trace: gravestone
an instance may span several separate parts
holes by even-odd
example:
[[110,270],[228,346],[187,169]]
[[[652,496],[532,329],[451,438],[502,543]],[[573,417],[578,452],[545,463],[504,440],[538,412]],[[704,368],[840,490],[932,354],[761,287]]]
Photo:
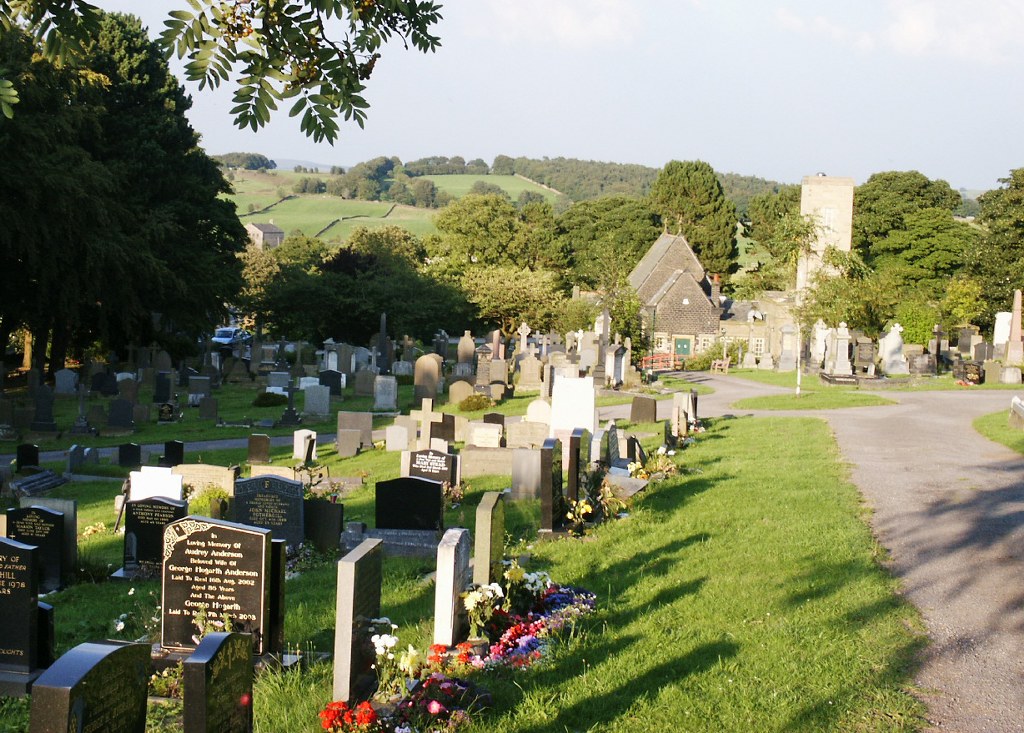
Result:
[[362,432],[360,430],[346,429],[344,430],[339,430],[336,435],[336,451],[339,457],[344,458],[349,458],[358,455],[361,445]]
[[304,414],[318,417],[327,416],[330,411],[330,387],[317,384],[309,386],[304,390]]
[[296,388],[293,386],[288,386],[286,389],[288,400],[287,406],[277,424],[281,426],[293,426],[301,424],[302,420],[295,408],[295,396]]
[[188,503],[162,497],[153,497],[124,503],[124,530],[123,567],[112,577],[129,579],[158,577],[162,567],[164,530],[167,524],[184,518],[188,513]]
[[137,470],[129,473],[129,500],[135,501],[153,497],[162,497],[180,501],[183,497],[183,476],[175,474],[171,468],[143,466]]
[[191,496],[196,497],[210,490],[220,491],[229,496],[233,496],[234,484],[239,472],[237,466],[228,467],[211,464],[194,463],[190,464],[182,463],[171,468],[172,474],[181,478],[183,488],[189,487]]
[[253,434],[249,436],[248,443],[247,462],[251,464],[264,463],[268,463],[270,459],[270,453],[271,443],[269,435],[263,434]]
[[295,460],[304,461],[311,460],[314,462],[318,459],[317,452],[317,432],[306,429],[293,431],[293,451],[292,458]]
[[591,440],[591,434],[583,428],[573,430],[568,441],[567,462],[566,500],[570,502],[577,501],[580,497],[581,491],[585,490],[585,476],[589,467],[589,459]]
[[65,538],[65,515],[60,512],[37,506],[8,508],[6,512],[6,535],[10,540],[37,547],[37,574],[39,581],[38,588],[40,593],[46,593],[63,588],[64,579],[71,569],[66,567]]
[[158,372],[153,389],[153,400],[155,404],[161,404],[171,401],[171,376],[169,372]]
[[345,377],[343,373],[334,369],[328,369],[319,372],[319,383],[324,386],[328,387],[331,396],[342,396],[342,391],[344,387]]
[[372,434],[373,426],[373,417],[371,413],[363,412],[353,412],[339,411],[337,414],[337,430],[359,430],[361,435],[360,442],[360,446],[365,449],[372,448],[373,444]]
[[19,506],[23,508],[34,506],[41,507],[62,514],[64,518],[63,523],[64,530],[63,543],[63,565],[66,579],[70,581],[78,564],[78,499],[72,499],[37,496],[27,496],[19,498]]
[[374,383],[374,411],[393,412],[397,410],[398,388],[397,378],[393,376],[376,376]]
[[422,450],[409,453],[406,476],[411,477],[425,479],[432,481],[454,485],[458,484],[457,456],[433,450]]
[[472,364],[475,356],[476,345],[471,333],[468,329],[459,340],[457,346],[457,362],[464,364]]
[[38,468],[40,463],[39,458],[39,449],[38,445],[32,444],[21,444],[16,447],[15,469],[16,473],[21,473],[28,467]]
[[438,390],[441,377],[441,359],[435,354],[426,354],[416,359],[414,370],[414,400],[429,399],[437,399]]
[[505,534],[505,509],[504,492],[486,492],[477,506],[475,514],[475,529],[473,583],[481,586],[502,581]]
[[76,732],[95,731],[105,733],[144,733],[146,726],[148,683],[151,665],[150,646],[146,644],[106,641],[80,644],[63,655],[38,678],[32,688],[29,733]]
[[563,484],[561,444],[557,438],[550,438],[545,442],[540,451],[540,482],[539,491],[541,502],[541,512],[540,531],[557,531],[563,526],[565,518],[565,503],[563,491]]
[[512,453],[511,490],[509,498],[514,501],[540,498],[541,475],[542,471],[541,464],[540,449],[530,448],[514,448]]
[[654,397],[634,396],[632,400],[630,414],[630,422],[634,424],[641,423],[657,422],[657,402]]
[[289,372],[270,372],[267,377],[267,387],[283,390],[290,386],[291,382],[291,378]]
[[549,436],[550,428],[548,424],[536,422],[521,421],[508,423],[505,432],[505,439],[507,448],[539,448]]
[[311,542],[320,552],[332,553],[338,550],[340,537],[344,527],[344,508],[343,504],[320,499],[305,499],[304,504],[304,533],[307,542]]
[[488,448],[499,448],[502,446],[503,434],[502,426],[485,423],[470,423],[467,437],[465,442],[467,446],[472,446]]
[[386,450],[390,452],[409,450],[410,436],[409,429],[403,425],[390,425],[385,428],[385,440]]
[[136,443],[121,444],[118,448],[118,465],[122,467],[136,468],[140,466],[142,462],[141,453],[141,446]]
[[33,398],[34,404],[34,413],[30,428],[33,432],[58,432],[58,428],[54,418],[54,392],[47,384],[42,384],[37,389]]
[[471,577],[469,564],[470,558],[470,534],[467,529],[453,528],[446,530],[438,546],[435,583],[434,624],[433,643],[451,647],[465,639],[468,620],[461,596],[470,585]]
[[456,381],[451,383],[448,389],[448,399],[449,403],[459,405],[463,400],[476,393],[473,385],[465,381]]
[[332,699],[351,703],[358,699],[367,699],[376,687],[375,658],[373,646],[366,643],[370,621],[381,615],[381,595],[383,544],[380,539],[366,539],[338,562],[336,592],[336,613]]
[[440,531],[443,527],[443,511],[444,507],[442,483],[414,477],[401,477],[396,479],[376,482],[375,491],[375,525],[377,529],[420,530]]
[[253,634],[254,654],[263,655],[270,629],[270,613],[268,576],[271,571],[271,532],[266,529],[199,517],[187,517],[165,526],[162,577],[162,620],[161,647],[170,650],[190,650],[197,647],[193,637],[197,632],[195,617],[199,609],[205,606],[210,614],[229,616],[236,631]]
[[185,445],[183,441],[175,440],[171,440],[164,443],[164,453],[161,461],[161,465],[167,467],[174,467],[184,462],[184,451]]
[[291,548],[297,549],[304,539],[304,511],[303,500],[304,488],[302,482],[271,476],[260,477],[235,481],[233,509],[234,519],[237,523],[270,529],[275,539],[284,539]]
[[40,649],[40,622],[38,602],[38,551],[35,546],[0,537],[0,595],[3,599],[4,621],[0,626],[0,696],[23,696],[40,672],[41,658],[46,656],[46,650]]
[[107,427],[115,430],[126,431],[133,431],[135,426],[134,419],[134,406],[132,402],[122,399],[114,399],[109,404],[109,415],[106,421]]
[[55,394],[62,395],[73,395],[77,393],[78,375],[75,371],[65,368],[55,372],[54,376],[55,382]]
[[253,689],[254,671],[252,663],[253,641],[249,634],[214,632],[205,636],[191,655],[183,662],[183,733],[251,733],[253,729]]
[[68,456],[67,469],[68,473],[73,474],[77,473],[85,464],[85,455],[86,447],[75,444],[71,446],[68,452]]
[[529,422],[540,423],[549,426],[551,422],[551,406],[549,402],[543,399],[532,400],[527,407],[527,411],[524,420]]
[[212,381],[210,376],[190,376],[188,387],[190,399],[192,395],[199,395],[207,397],[212,397]]
[[356,396],[361,396],[372,397],[376,378],[377,372],[368,368],[360,371],[356,372],[354,380],[354,392]]
[[219,406],[218,399],[211,396],[201,396],[198,406],[199,410],[199,419],[218,420],[218,408]]
[[556,375],[553,387],[551,406],[551,420],[549,437],[556,437],[561,434],[568,434],[577,427],[582,427],[593,433],[596,426],[596,404],[593,378],[589,377],[569,378]]

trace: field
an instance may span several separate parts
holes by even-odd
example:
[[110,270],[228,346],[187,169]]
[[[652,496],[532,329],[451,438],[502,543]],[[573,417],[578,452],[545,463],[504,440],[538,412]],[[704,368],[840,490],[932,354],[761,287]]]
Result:
[[[347,200],[324,194],[293,194],[292,188],[298,179],[311,176],[327,179],[328,173],[301,173],[279,170],[265,172],[258,171],[234,170],[232,184],[234,191],[229,197],[235,204],[242,223],[274,223],[288,234],[299,231],[309,236],[319,235],[323,240],[334,242],[344,241],[356,227],[374,228],[392,225],[404,228],[419,236],[436,233],[433,221],[436,210],[419,208],[382,202]],[[429,177],[439,189],[457,198],[467,193],[476,181],[480,180],[503,187],[514,201],[525,190],[536,191],[552,202],[557,195],[532,182],[513,176],[442,175]],[[249,213],[250,207],[254,207],[254,213]]]

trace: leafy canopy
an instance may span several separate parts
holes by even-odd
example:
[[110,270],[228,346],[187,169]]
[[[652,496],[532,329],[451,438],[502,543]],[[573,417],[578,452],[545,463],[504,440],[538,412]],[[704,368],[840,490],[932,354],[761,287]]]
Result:
[[[184,0],[189,7],[172,11],[158,40],[166,53],[187,59],[186,77],[203,89],[236,79],[233,113],[236,125],[256,130],[265,125],[280,102],[290,103],[289,116],[301,116],[300,128],[317,142],[337,139],[339,116],[363,126],[368,105],[363,94],[384,43],[394,37],[422,52],[433,52],[441,42],[430,30],[441,18],[440,5],[430,0],[314,0],[292,3],[281,0]],[[30,29],[49,61],[75,62],[83,45],[98,27],[98,9],[83,0],[0,0],[0,30],[7,32],[19,25]],[[0,112],[10,118],[20,97],[12,81],[0,77]]]

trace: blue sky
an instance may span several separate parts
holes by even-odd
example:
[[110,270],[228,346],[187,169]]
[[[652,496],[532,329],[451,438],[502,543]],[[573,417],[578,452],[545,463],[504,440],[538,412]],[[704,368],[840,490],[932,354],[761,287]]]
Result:
[[[208,152],[253,151],[276,158],[346,165],[380,155],[397,155],[405,161],[433,154],[492,160],[497,154],[580,158],[661,166],[670,160],[703,159],[719,170],[791,182],[816,172],[852,176],[859,184],[876,171],[915,169],[967,189],[992,188],[1015,167],[1024,167],[1024,139],[1019,130],[1024,114],[1024,45],[1017,38],[1024,27],[1024,3],[1012,0],[969,3],[946,0],[867,0],[827,3],[799,0],[451,0],[444,4],[439,52],[425,55],[391,43],[378,63],[366,94],[371,106],[365,130],[347,125],[334,146],[312,143],[284,113],[260,132],[240,131],[231,124],[229,90],[201,91],[189,86],[195,104],[189,115]],[[184,0],[95,0],[105,9],[135,12],[156,34],[168,9],[185,6]]]

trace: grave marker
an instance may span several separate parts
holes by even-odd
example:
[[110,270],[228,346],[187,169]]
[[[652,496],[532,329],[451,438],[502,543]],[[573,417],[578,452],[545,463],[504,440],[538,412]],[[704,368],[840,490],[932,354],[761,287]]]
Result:
[[269,634],[270,611],[268,575],[271,571],[271,532],[266,529],[199,517],[187,517],[165,526],[162,578],[162,620],[161,647],[171,650],[191,650],[197,646],[193,638],[197,631],[195,616],[203,606],[212,614],[228,616],[236,629],[253,635],[254,653],[260,656],[265,648],[264,634]]
[[233,511],[235,521],[241,524],[270,529],[276,539],[284,539],[293,549],[297,549],[304,539],[304,511],[303,500],[304,488],[302,483],[274,476],[262,476],[235,481]]
[[29,733],[39,733],[101,731],[105,733],[144,733],[146,724],[148,683],[151,664],[150,657],[151,650],[148,644],[107,641],[80,644],[62,656],[38,678],[32,688]]
[[38,576],[36,555],[38,551],[35,546],[0,537],[0,594],[3,598],[4,621],[0,626],[0,694],[7,696],[19,696],[25,694],[29,686],[38,674],[40,652],[39,641]]
[[70,569],[65,567],[65,517],[63,513],[38,506],[8,508],[6,512],[6,535],[10,539],[23,544],[35,546],[37,550],[36,559],[39,592],[44,593],[63,588],[63,580]]
[[443,495],[441,483],[413,477],[403,477],[385,481],[377,481],[375,489],[375,526],[379,529],[422,530],[440,531],[443,527]]
[[465,638],[467,621],[466,613],[462,599],[462,594],[470,584],[470,539],[468,529],[453,528],[445,531],[437,549],[437,559],[435,583],[434,626],[433,643],[451,647]]
[[213,632],[204,637],[193,654],[183,662],[184,715],[183,724],[184,733],[251,733],[253,726],[253,692],[252,637],[248,634]]
[[502,565],[505,536],[505,504],[503,492],[485,492],[475,512],[475,534],[473,583],[481,586],[500,581],[502,577]]
[[124,507],[124,529],[123,567],[114,573],[112,577],[129,579],[157,577],[162,567],[164,529],[167,524],[184,518],[188,513],[188,503],[162,497],[152,497],[136,501],[126,501]]
[[337,414],[337,431],[346,430],[359,430],[361,435],[360,440],[361,447],[367,449],[372,448],[373,441],[372,436],[372,431],[373,427],[372,423],[373,417],[371,413],[363,412],[355,412],[339,411]]
[[557,438],[549,438],[544,444],[540,451],[540,483],[539,490],[541,502],[541,516],[540,527],[541,531],[557,531],[563,526],[565,519],[565,502],[563,492],[563,486],[561,444]]
[[270,451],[271,443],[269,435],[263,434],[253,434],[249,436],[248,445],[247,462],[253,464],[268,463],[270,459]]
[[368,622],[380,616],[383,546],[380,539],[366,539],[338,562],[333,681],[333,699],[349,702],[368,698],[375,688],[376,676],[372,666],[375,661],[373,646],[366,643]]

